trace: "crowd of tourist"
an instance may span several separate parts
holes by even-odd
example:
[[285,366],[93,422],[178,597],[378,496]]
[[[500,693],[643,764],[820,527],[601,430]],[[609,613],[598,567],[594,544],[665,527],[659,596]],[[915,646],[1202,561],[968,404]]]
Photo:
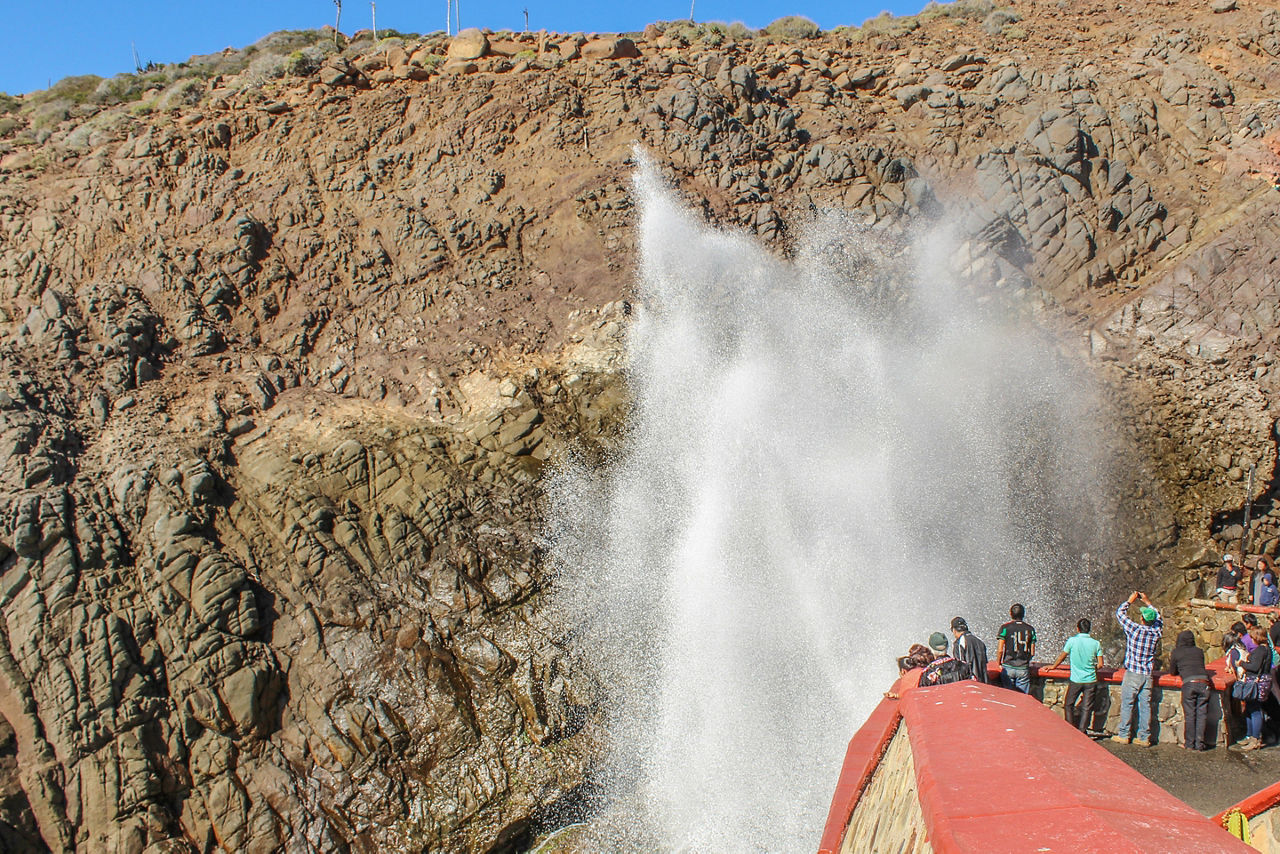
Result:
[[[1280,730],[1280,687],[1272,681],[1272,668],[1280,665],[1280,616],[1265,630],[1254,613],[1244,613],[1222,640],[1225,668],[1235,676],[1231,696],[1241,709],[1246,737],[1236,745],[1245,751],[1262,748],[1264,733],[1272,726]],[[1135,591],[1116,609],[1115,616],[1125,644],[1118,722],[1111,740],[1146,747],[1152,744],[1152,707],[1158,655],[1164,625],[1162,617],[1145,593]],[[971,632],[964,617],[951,620],[951,637],[935,631],[926,644],[915,644],[897,661],[901,677],[890,698],[911,687],[940,685],[966,680],[989,681],[987,644]],[[1091,635],[1092,622],[1084,617],[1049,668],[1070,665],[1063,713],[1068,723],[1090,736],[1104,737],[1110,700],[1098,677],[1105,660],[1100,642]],[[1204,650],[1197,646],[1192,630],[1181,631],[1167,658],[1167,674],[1180,678],[1184,722],[1183,747],[1196,751],[1212,749],[1208,737],[1212,680]],[[1010,607],[1010,618],[997,632],[994,662],[999,667],[999,682],[1005,689],[1031,693],[1031,664],[1036,652],[1037,636],[1021,603]],[[1261,557],[1252,573],[1252,589],[1246,596],[1260,605],[1280,607],[1276,576],[1266,558]],[[1217,599],[1237,604],[1241,599],[1242,575],[1231,555],[1224,555],[1222,568],[1217,577]]]

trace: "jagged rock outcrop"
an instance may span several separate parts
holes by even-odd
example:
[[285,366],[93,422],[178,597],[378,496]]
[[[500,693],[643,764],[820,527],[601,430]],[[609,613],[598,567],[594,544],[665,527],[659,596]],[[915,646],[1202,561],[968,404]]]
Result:
[[628,400],[619,358],[634,249],[627,182],[634,145],[648,150],[711,220],[750,231],[788,253],[815,209],[840,208],[872,223],[952,226],[963,238],[963,272],[1027,294],[1046,320],[1071,332],[1108,381],[1136,470],[1121,479],[1132,572],[1184,593],[1241,534],[1244,501],[1254,499],[1254,548],[1280,550],[1275,444],[1277,265],[1268,235],[1280,234],[1280,14],[1254,7],[1189,11],[1141,2],[1085,12],[1045,4],[868,22],[863,28],[792,40],[670,25],[633,37],[478,32],[332,47],[331,33],[300,44],[288,33],[147,78],[100,81],[79,99],[32,94],[0,118],[0,846],[84,851],[501,850],[517,845],[538,817],[573,799],[596,748],[593,675],[570,657],[543,608],[539,479],[558,454],[600,455],[621,432]]

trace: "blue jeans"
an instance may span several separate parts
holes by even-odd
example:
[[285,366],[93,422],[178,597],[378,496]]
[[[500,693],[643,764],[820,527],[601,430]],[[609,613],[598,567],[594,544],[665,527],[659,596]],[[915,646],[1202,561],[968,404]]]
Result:
[[1151,697],[1152,675],[1126,671],[1122,681],[1121,704],[1117,735],[1124,738],[1129,738],[1133,708],[1136,702],[1138,715],[1137,740],[1150,740]]
[[1004,665],[1001,672],[1001,683],[1004,688],[1017,690],[1023,693],[1029,693],[1031,684],[1029,670],[1025,668],[1012,667]]
[[1246,736],[1250,738],[1255,738],[1260,739],[1263,720],[1263,711],[1261,701],[1257,700],[1247,700],[1244,704],[1245,719],[1246,725]]

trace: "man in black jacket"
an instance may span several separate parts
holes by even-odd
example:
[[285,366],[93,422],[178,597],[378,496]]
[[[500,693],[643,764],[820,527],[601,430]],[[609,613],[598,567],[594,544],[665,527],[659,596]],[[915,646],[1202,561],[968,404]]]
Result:
[[969,631],[966,621],[960,617],[955,617],[951,622],[951,627],[955,640],[953,644],[953,657],[968,664],[975,679],[983,683],[988,683],[987,665],[988,661],[985,644]]
[[1208,708],[1210,688],[1210,678],[1206,668],[1204,652],[1195,645],[1193,631],[1185,630],[1178,635],[1174,649],[1169,656],[1168,673],[1182,679],[1182,705],[1184,717],[1184,737],[1183,746],[1188,749],[1200,751],[1209,749],[1205,739],[1208,717]]

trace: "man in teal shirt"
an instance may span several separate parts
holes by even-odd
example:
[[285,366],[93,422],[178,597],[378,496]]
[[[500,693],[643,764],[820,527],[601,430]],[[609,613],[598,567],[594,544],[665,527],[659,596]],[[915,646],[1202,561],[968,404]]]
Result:
[[[1062,652],[1052,666],[1057,667],[1070,657],[1070,677],[1064,703],[1064,716],[1067,722],[1087,735],[1088,725],[1093,715],[1097,679],[1097,668],[1102,666],[1103,660],[1100,643],[1090,635],[1091,621],[1085,617],[1078,621],[1078,634],[1068,639]],[[1075,706],[1078,698],[1080,707],[1077,717]]]

